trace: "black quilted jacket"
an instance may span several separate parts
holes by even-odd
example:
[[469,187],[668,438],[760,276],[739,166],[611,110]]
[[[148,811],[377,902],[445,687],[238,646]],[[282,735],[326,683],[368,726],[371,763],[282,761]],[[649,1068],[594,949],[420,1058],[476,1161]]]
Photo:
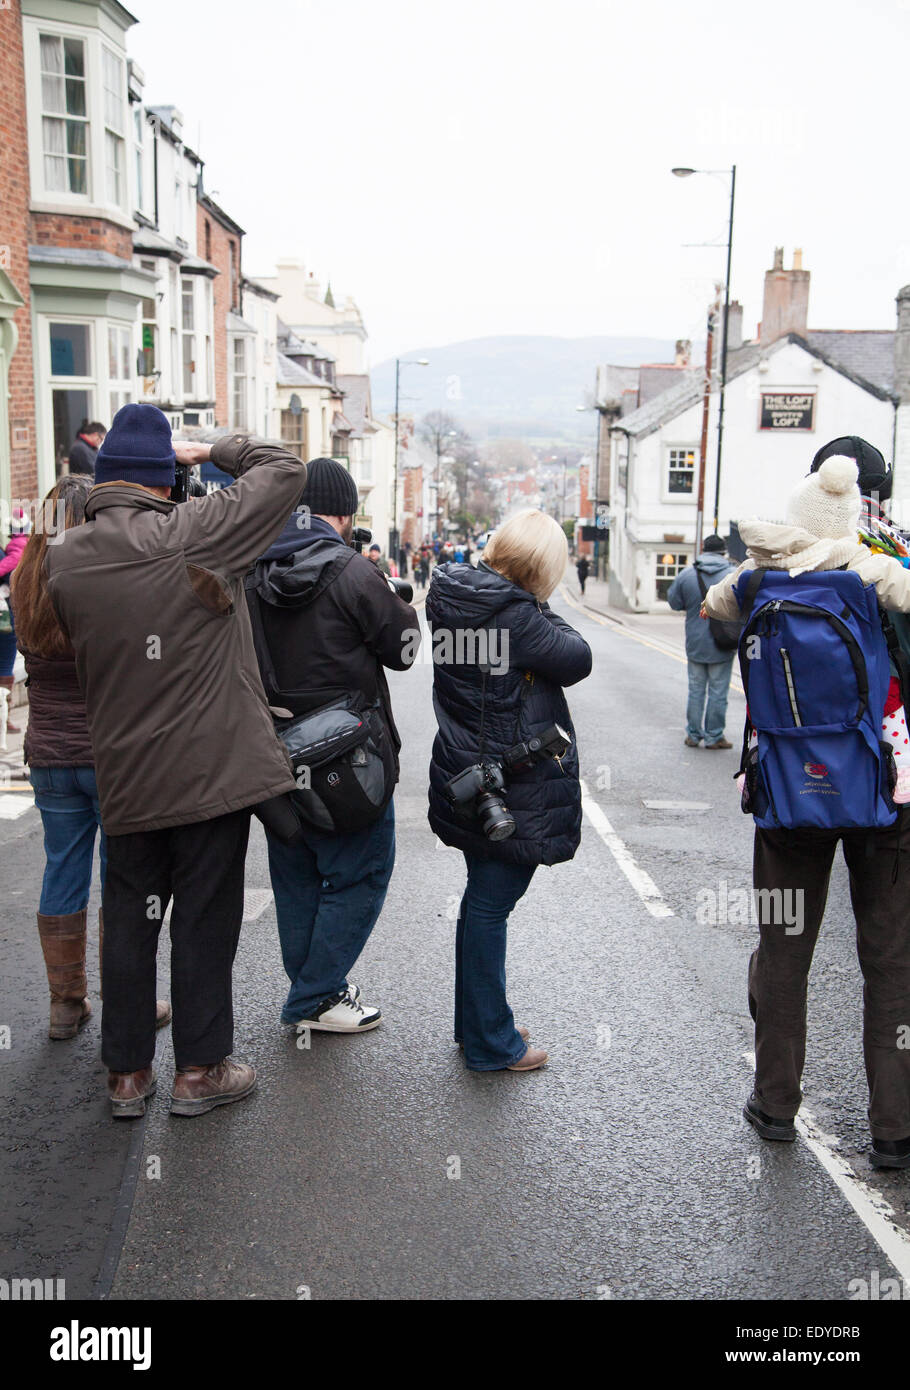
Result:
[[[474,856],[528,864],[551,864],[571,859],[580,841],[581,812],[577,749],[563,686],[577,683],[590,673],[592,661],[589,645],[570,625],[531,595],[485,565],[450,563],[436,567],[425,606],[434,642],[434,705],[438,726],[430,768],[429,821],[441,840]],[[477,821],[457,814],[442,789],[450,778],[479,759],[483,675],[477,660],[464,660],[472,648],[459,645],[458,634],[471,629],[493,630],[500,649],[490,643],[487,655],[508,654],[508,668],[501,674],[487,674],[484,716],[484,751],[493,757],[556,722],[572,735],[572,746],[559,762],[549,758],[520,773],[508,774],[504,800],[517,824],[515,834],[502,841],[488,841]],[[444,637],[453,633],[447,653]]]

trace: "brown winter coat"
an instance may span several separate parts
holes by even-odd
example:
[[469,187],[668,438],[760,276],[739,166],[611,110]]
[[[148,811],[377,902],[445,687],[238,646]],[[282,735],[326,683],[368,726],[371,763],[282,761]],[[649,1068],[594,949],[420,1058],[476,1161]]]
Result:
[[85,698],[104,828],[110,836],[205,821],[294,789],[287,756],[275,735],[258,672],[241,577],[280,531],[302,494],[306,467],[282,447],[231,435],[213,445],[212,462],[239,479],[228,488],[176,505],[136,485],[111,483],[95,486],[87,500],[85,525],[67,531],[61,545],[47,547],[49,594],[75,651],[79,681]]
[[30,767],[76,767],[93,766],[94,760],[88,730],[85,707],[78,680],[75,662],[72,656],[46,657],[23,651],[29,694],[28,722],[24,742],[24,760]]

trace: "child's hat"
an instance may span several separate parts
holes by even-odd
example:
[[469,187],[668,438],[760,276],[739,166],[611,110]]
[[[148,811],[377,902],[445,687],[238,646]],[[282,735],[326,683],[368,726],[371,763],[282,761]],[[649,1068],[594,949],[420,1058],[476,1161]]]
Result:
[[854,459],[842,456],[834,456],[825,461],[799,485],[788,501],[787,520],[817,537],[835,539],[855,535],[858,527],[861,505],[860,491],[857,485],[857,465]]

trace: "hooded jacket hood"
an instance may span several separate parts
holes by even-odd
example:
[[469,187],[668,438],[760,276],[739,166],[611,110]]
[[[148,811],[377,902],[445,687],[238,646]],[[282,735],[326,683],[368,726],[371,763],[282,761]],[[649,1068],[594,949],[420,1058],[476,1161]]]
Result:
[[749,555],[759,567],[786,570],[793,576],[816,569],[838,568],[867,553],[867,549],[855,537],[819,538],[803,528],[790,523],[776,523],[753,519],[742,522],[739,526],[740,536],[748,548]]
[[280,535],[258,563],[256,590],[262,600],[277,607],[306,607],[329,587],[356,553],[333,527],[319,517],[309,516],[306,527],[298,524],[306,514],[294,511]]
[[452,626],[480,626],[490,621],[504,608],[517,602],[537,603],[534,596],[481,561],[476,568],[464,562],[449,562],[435,567],[426,602],[426,611],[431,623]]
[[697,564],[699,568],[706,575],[727,571],[730,567],[730,560],[725,552],[711,551],[702,551],[697,558]]

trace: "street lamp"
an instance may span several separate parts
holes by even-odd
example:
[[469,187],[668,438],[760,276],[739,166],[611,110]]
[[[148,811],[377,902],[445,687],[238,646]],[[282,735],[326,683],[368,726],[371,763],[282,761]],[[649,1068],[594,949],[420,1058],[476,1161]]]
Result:
[[398,543],[397,510],[398,496],[399,444],[399,391],[400,371],[402,366],[411,365],[418,365],[425,366],[429,364],[428,359],[396,359],[395,367],[394,468],[393,506],[392,526],[389,533],[389,557],[397,563]]
[[453,429],[442,434],[437,430],[436,443],[437,464],[436,477],[436,531],[442,541],[441,530],[440,479],[441,452],[443,439],[456,438],[458,432]]
[[[729,170],[699,170],[687,167],[674,167],[671,171],[676,177],[685,178],[698,173],[707,173],[713,175],[728,174],[730,178],[730,196],[723,321],[723,339],[721,355],[721,374],[719,400],[714,515],[714,533],[718,534],[719,522],[719,499],[721,471],[724,412],[728,343],[730,289],[736,170],[735,163]],[[711,365],[709,357],[707,369],[710,373]],[[704,471],[704,458],[700,464]]]

